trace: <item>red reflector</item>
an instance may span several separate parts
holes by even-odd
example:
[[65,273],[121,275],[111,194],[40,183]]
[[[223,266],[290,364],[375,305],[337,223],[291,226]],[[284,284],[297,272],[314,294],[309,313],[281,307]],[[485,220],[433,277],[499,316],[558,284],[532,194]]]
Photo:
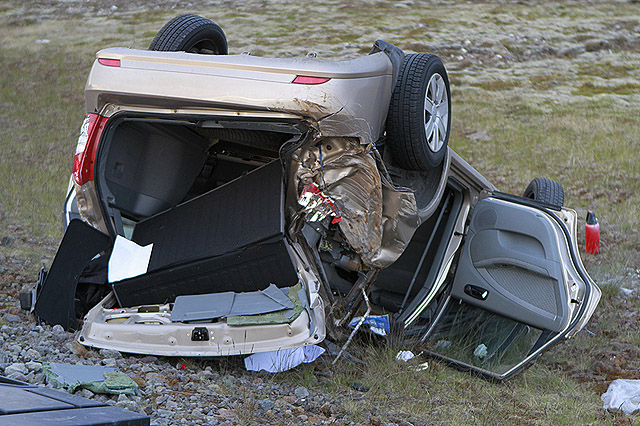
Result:
[[87,114],[81,128],[81,133],[79,137],[74,157],[73,170],[73,176],[75,181],[78,185],[82,185],[94,179],[94,163],[96,151],[101,134],[108,119],[95,114]]
[[120,67],[121,63],[122,62],[118,59],[115,59],[99,58],[98,61],[101,64],[106,66],[119,67]]
[[324,83],[330,80],[330,78],[323,77],[301,76],[296,76],[292,83],[301,84],[311,85],[320,84]]

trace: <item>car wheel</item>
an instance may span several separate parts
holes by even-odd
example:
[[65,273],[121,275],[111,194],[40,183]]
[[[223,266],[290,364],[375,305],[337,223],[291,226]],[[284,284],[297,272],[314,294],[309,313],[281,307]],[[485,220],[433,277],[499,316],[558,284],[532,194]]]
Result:
[[149,50],[162,51],[183,51],[192,53],[207,54],[217,54],[226,55],[228,52],[226,37],[222,29],[218,25],[211,21],[198,15],[186,14],[174,18],[165,24],[154,38],[149,47]]
[[448,76],[442,61],[436,55],[426,54],[407,54],[405,58],[393,90],[387,121],[387,144],[395,161],[400,167],[410,170],[428,170],[438,166],[445,156],[450,132],[451,114],[450,90]]
[[532,180],[525,190],[523,196],[531,199],[552,205],[559,208],[563,207],[564,201],[564,191],[561,184],[548,178],[537,177]]

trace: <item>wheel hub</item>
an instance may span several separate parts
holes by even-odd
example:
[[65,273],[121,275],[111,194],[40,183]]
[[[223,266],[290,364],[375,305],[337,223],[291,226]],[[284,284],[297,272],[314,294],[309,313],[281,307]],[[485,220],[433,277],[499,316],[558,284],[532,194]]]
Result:
[[428,81],[425,97],[424,106],[424,122],[425,134],[429,148],[432,152],[438,152],[443,146],[446,138],[448,127],[449,103],[447,89],[443,78],[439,73],[434,73]]

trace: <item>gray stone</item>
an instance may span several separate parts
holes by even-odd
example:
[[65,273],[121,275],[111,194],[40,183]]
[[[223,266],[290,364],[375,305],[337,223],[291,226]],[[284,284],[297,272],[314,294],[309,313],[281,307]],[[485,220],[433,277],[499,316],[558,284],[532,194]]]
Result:
[[89,399],[94,397],[95,395],[94,393],[87,389],[83,389],[78,392],[75,394],[81,397]]
[[267,398],[266,398],[258,402],[261,409],[265,411],[267,411],[272,409],[275,407],[275,403],[269,399]]
[[31,348],[26,351],[26,358],[30,359],[31,360],[38,360],[41,358],[41,354],[36,350]]
[[25,365],[28,370],[38,372],[42,370],[42,365],[40,362],[30,361],[25,364]]
[[23,382],[28,382],[28,380],[26,376],[19,372],[15,371],[7,375],[5,372],[6,376],[7,377],[11,379],[16,380]]
[[66,333],[64,329],[60,324],[55,324],[52,329],[52,333],[57,336],[62,336],[66,335]]
[[303,399],[309,396],[309,392],[305,387],[299,386],[301,387],[296,388],[294,392],[295,396],[299,399]]
[[45,384],[46,380],[46,375],[43,373],[37,373],[35,376],[33,383],[36,384],[42,385]]
[[101,349],[99,352],[102,357],[105,358],[110,358],[119,359],[123,358],[122,354],[118,351],[109,349]]
[[116,367],[116,360],[112,358],[106,358],[102,360],[102,364],[105,366],[110,367]]
[[135,412],[139,412],[140,410],[138,406],[135,402],[127,400],[128,401],[119,401],[114,405],[117,407],[127,410]]
[[29,371],[24,363],[13,363],[6,367],[4,371],[5,375],[9,375],[13,373],[20,373],[24,375],[28,374]]
[[22,321],[19,316],[12,314],[8,314],[5,316],[5,320],[9,322],[20,322]]

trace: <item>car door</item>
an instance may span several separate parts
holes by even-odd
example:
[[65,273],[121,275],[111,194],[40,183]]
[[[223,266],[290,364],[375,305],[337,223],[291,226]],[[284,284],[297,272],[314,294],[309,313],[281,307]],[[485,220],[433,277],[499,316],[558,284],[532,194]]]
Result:
[[423,339],[429,353],[461,368],[474,370],[487,377],[502,380],[520,371],[551,346],[571,336],[581,329],[593,312],[600,297],[600,291],[585,271],[575,247],[576,213],[569,209],[553,210],[547,206],[519,197],[498,193],[477,203],[471,215],[455,273],[433,322]]

